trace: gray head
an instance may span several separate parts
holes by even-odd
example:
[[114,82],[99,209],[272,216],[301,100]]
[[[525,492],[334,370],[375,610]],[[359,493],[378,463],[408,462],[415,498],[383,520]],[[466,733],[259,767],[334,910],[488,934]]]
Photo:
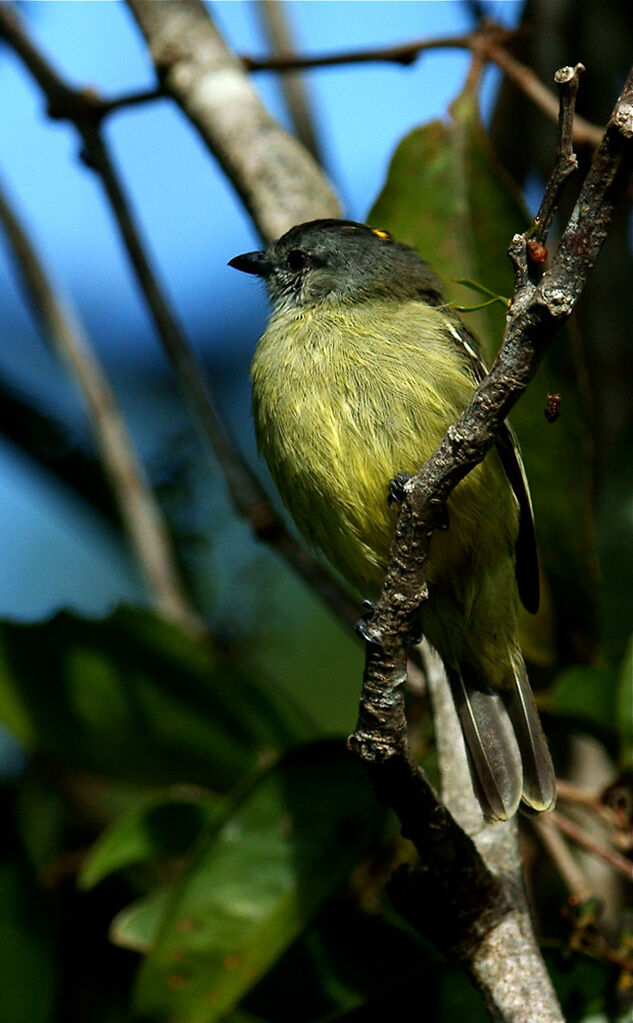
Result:
[[435,305],[441,304],[443,300],[438,280],[426,264],[412,248],[394,240],[387,232],[346,220],[324,219],[295,226],[265,250],[243,254],[229,261],[229,265],[245,272],[260,276],[265,282],[274,309],[300,307],[328,301],[344,301],[357,302],[382,297],[398,300],[419,299]]

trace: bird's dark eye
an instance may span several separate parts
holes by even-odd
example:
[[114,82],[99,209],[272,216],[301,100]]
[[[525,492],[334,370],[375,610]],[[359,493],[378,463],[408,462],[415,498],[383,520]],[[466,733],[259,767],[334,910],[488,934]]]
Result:
[[300,249],[293,249],[288,254],[286,260],[286,264],[289,269],[294,272],[301,270],[308,264],[309,258],[307,253]]

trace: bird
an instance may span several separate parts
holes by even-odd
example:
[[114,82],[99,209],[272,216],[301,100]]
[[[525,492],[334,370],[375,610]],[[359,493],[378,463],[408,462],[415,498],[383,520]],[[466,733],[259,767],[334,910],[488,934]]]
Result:
[[[395,528],[394,481],[417,472],[468,403],[487,370],[474,335],[445,301],[439,279],[417,252],[382,229],[348,220],[322,219],[294,226],[267,248],[233,257],[228,265],[264,280],[271,306],[270,320],[256,347],[251,367],[253,415],[257,442],[281,498],[306,542],[324,555],[362,598],[374,599],[381,590]],[[420,629],[443,660],[466,745],[474,789],[485,817],[492,822],[511,819],[520,807],[537,813],[553,808],[556,796],[555,771],[529,683],[519,641],[518,602],[534,613],[539,604],[539,570],[531,498],[518,444],[510,425],[505,422],[490,453],[457,486],[448,499],[446,528],[432,533],[426,570],[428,595],[419,612]]]

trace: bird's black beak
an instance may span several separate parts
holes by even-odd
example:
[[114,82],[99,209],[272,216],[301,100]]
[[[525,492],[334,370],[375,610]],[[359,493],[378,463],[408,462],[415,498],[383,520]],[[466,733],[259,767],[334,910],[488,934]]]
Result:
[[272,272],[273,268],[264,251],[256,251],[238,255],[229,261],[228,265],[244,272],[265,278]]

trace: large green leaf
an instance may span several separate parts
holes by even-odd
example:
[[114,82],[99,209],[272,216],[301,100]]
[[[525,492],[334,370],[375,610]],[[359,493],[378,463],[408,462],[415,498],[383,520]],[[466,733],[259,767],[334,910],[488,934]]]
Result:
[[140,972],[136,1002],[141,1015],[156,1019],[177,1019],[181,1023],[211,1023],[228,1013],[306,925],[313,912],[345,878],[356,861],[374,839],[381,816],[356,763],[342,743],[331,740],[294,751],[262,777],[231,812],[222,826],[203,839],[190,865],[171,891],[156,940]]
[[564,670],[546,692],[540,695],[539,706],[547,712],[565,718],[576,727],[595,735],[608,743],[614,751],[617,746],[617,726],[616,707],[618,676],[617,670],[608,667],[596,668],[588,666],[575,666]]
[[259,678],[256,685],[230,657],[212,650],[203,640],[194,639],[149,611],[121,607],[105,620],[86,620],[63,612],[49,622],[27,625],[4,623],[0,628],[0,719],[29,747],[65,765],[128,780],[158,783],[197,782],[211,788],[226,789],[259,763],[266,763],[310,732],[286,700],[276,698]]
[[171,905],[173,886],[166,885],[155,889],[146,896],[134,901],[119,912],[113,921],[110,930],[110,938],[118,946],[146,954],[155,944],[165,916]]
[[[478,298],[455,282],[456,278],[472,278],[497,294],[510,296],[514,285],[506,250],[514,233],[527,227],[527,214],[510,182],[494,160],[478,117],[476,92],[469,88],[454,103],[450,122],[433,122],[413,131],[399,145],[392,159],[387,181],[368,218],[371,224],[388,228],[397,238],[412,245],[428,260],[444,281],[448,300],[461,305],[474,305]],[[526,615],[525,636],[528,656],[542,664],[552,663],[554,623],[551,618],[550,589],[556,617],[556,636],[563,659],[587,659],[594,627],[595,609],[594,545],[590,505],[591,483],[588,419],[579,381],[582,374],[576,348],[564,334],[555,342],[537,376],[513,412],[512,419],[521,441],[536,510],[536,523],[542,564],[547,580],[541,614],[535,620]],[[504,309],[497,304],[464,317],[480,337],[489,356],[499,347],[504,327]],[[562,393],[562,417],[553,425],[548,424],[543,413],[547,393]]]
[[217,813],[220,802],[219,797],[196,787],[175,790],[160,797],[151,797],[141,806],[136,806],[116,818],[97,839],[82,867],[79,877],[80,887],[90,889],[111,873],[131,865],[170,857],[182,857],[203,829]]

